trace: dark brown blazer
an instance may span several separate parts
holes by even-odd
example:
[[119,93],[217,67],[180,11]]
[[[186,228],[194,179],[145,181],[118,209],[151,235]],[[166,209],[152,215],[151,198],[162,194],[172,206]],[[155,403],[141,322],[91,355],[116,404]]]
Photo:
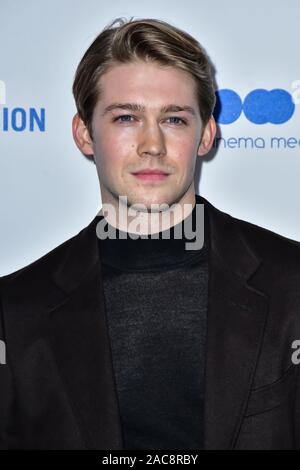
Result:
[[[31,264],[0,279],[1,320],[0,337],[6,346],[6,364],[0,364],[0,449],[122,449],[122,433],[104,305],[101,268],[101,258],[96,231],[97,215],[89,225],[74,236]],[[197,195],[197,202],[204,202],[210,224],[210,255],[207,354],[206,358],[204,443],[205,449],[300,449],[300,401],[299,366],[292,362],[292,342],[300,338],[300,243],[286,238],[260,227],[233,217],[219,210],[205,199]]]

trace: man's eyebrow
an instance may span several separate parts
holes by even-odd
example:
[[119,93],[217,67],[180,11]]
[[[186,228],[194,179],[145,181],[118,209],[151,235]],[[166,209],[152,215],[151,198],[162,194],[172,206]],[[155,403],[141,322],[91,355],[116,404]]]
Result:
[[[129,110],[137,112],[143,112],[145,111],[145,107],[140,104],[136,103],[112,103],[105,108],[103,113],[102,116],[115,109],[120,109]],[[159,110],[164,113],[171,112],[176,112],[185,111],[189,113],[194,116],[196,116],[196,112],[194,108],[190,106],[186,105],[183,106],[175,104],[171,104],[164,106]]]

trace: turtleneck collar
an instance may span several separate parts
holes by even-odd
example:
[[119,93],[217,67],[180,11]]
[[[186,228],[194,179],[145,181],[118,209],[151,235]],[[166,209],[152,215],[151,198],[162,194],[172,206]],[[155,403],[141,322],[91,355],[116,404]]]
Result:
[[[168,230],[161,231],[156,234],[157,238],[153,238],[153,234],[137,236],[137,238],[132,238],[125,232],[127,237],[121,238],[119,233],[125,233],[115,228],[116,239],[99,239],[99,244],[102,263],[107,266],[126,271],[147,271],[164,270],[177,267],[188,263],[192,260],[197,260],[206,256],[209,246],[209,223],[208,216],[204,201],[199,195],[195,195],[196,202],[191,213],[183,220]],[[202,221],[196,218],[196,204],[204,204],[204,244],[200,249],[196,239],[201,232],[199,225]],[[194,235],[186,237],[187,226],[191,228]],[[176,238],[177,233],[182,233],[182,237]],[[187,249],[187,244],[194,249]],[[196,231],[196,220],[198,224],[198,228]],[[104,216],[98,216],[100,220]]]

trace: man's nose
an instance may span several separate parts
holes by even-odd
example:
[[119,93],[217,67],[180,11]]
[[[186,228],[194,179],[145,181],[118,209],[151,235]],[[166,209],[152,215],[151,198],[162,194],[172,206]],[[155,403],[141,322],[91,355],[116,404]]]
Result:
[[147,155],[158,156],[162,156],[166,154],[165,137],[158,123],[145,124],[145,125],[139,137],[138,153],[141,157]]

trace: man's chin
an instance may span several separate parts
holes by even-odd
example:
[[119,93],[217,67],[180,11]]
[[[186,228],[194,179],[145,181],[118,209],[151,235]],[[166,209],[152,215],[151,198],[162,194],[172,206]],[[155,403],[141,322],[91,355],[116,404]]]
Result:
[[167,210],[173,202],[173,199],[169,196],[170,197],[164,196],[155,196],[153,197],[146,196],[142,197],[127,197],[127,206],[133,208],[131,209],[137,210],[141,212],[154,212],[152,213],[161,212]]

